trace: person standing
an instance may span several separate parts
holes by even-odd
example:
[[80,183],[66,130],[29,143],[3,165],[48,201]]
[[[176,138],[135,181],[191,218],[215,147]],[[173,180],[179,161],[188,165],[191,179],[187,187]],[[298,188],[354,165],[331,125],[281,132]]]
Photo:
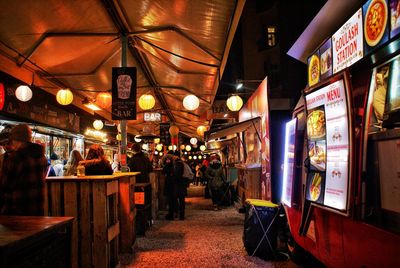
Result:
[[90,148],[86,157],[86,160],[79,162],[82,163],[85,167],[85,175],[112,175],[113,173],[110,162],[107,159],[104,154],[104,151],[101,146],[97,144],[93,144]]
[[0,214],[7,215],[15,215],[40,216],[44,215],[45,183],[45,178],[48,167],[47,160],[44,153],[44,147],[40,145],[31,142],[32,136],[32,132],[28,125],[24,124],[20,124],[12,128],[10,132],[10,141],[11,145],[9,150],[4,157],[0,183],[1,181],[0,192]]
[[180,152],[175,150],[173,160],[174,158],[173,167],[174,191],[175,198],[174,196],[174,198],[178,200],[178,204],[179,218],[180,220],[184,220],[185,214],[185,195],[186,191],[187,183],[185,178],[183,178],[184,167],[184,163],[183,162],[180,158]]
[[121,171],[120,158],[118,153],[116,153],[115,155],[114,153],[113,159],[113,163],[111,165],[112,168],[114,173],[116,172],[120,172]]
[[77,174],[77,167],[79,164],[79,162],[83,160],[83,158],[79,151],[74,149],[70,152],[70,156],[66,164],[65,166],[64,164],[64,170],[63,175],[66,176],[72,176]]
[[174,218],[174,214],[177,203],[177,201],[176,197],[174,193],[175,184],[174,177],[173,151],[169,151],[166,155],[164,159],[163,173],[165,176],[165,182],[164,195],[167,197],[168,201],[168,214],[164,217],[168,220],[173,220]]
[[210,161],[209,165],[205,173],[205,176],[208,181],[208,185],[211,193],[212,202],[214,211],[219,210],[219,207],[222,201],[223,195],[223,187],[226,180],[225,177],[220,160],[216,157],[214,159]]
[[128,163],[129,168],[131,172],[140,172],[140,174],[136,176],[136,183],[139,183],[150,182],[149,173],[153,170],[151,161],[149,159],[141,150],[141,147],[139,143],[135,143],[132,147],[132,150],[134,154],[129,160]]

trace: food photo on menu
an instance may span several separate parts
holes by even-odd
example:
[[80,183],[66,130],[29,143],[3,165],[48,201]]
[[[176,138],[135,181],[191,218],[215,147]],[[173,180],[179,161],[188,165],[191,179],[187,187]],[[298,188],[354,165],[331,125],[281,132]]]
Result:
[[321,106],[314,108],[316,109],[309,110],[309,112],[307,118],[307,131],[308,139],[312,141],[323,139],[325,138],[326,131],[325,116],[325,110],[323,105]]
[[326,147],[325,140],[321,140],[319,141],[309,141],[309,155],[311,166],[311,170],[325,171],[326,169]]
[[325,179],[325,173],[313,172],[308,173],[307,182],[306,196],[307,200],[318,203],[323,204],[324,199]]

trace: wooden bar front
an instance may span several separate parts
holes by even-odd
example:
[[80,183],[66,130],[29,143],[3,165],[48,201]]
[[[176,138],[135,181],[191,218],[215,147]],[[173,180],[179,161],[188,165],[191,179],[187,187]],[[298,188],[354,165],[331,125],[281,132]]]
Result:
[[136,172],[118,173],[114,175],[93,176],[75,177],[77,176],[55,177],[50,177],[46,178],[46,188],[47,192],[46,209],[46,213],[51,216],[71,216],[75,217],[73,224],[74,230],[72,236],[72,267],[114,267],[119,265],[119,248],[124,252],[131,252],[135,239],[135,231],[134,188]]

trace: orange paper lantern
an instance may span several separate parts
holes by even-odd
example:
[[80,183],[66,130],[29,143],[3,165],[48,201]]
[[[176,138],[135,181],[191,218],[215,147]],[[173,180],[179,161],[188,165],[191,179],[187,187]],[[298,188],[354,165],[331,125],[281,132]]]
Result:
[[110,93],[102,92],[104,93],[99,93],[96,98],[96,104],[102,108],[105,109],[109,108],[111,106],[112,98],[111,94]]

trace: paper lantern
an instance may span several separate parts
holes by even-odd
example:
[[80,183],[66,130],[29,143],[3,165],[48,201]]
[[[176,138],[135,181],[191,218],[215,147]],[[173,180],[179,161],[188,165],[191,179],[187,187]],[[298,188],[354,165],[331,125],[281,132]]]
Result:
[[133,139],[137,142],[141,142],[142,140],[143,139],[139,139],[136,135]]
[[204,126],[199,126],[197,129],[197,134],[202,137],[204,136],[204,132],[208,129]]
[[154,155],[158,155],[158,151],[156,151],[155,150]]
[[229,110],[234,111],[239,111],[241,108],[243,104],[243,101],[241,97],[237,95],[234,95],[228,98],[226,103],[229,109]]
[[161,156],[164,154],[161,152],[158,154]]
[[102,129],[104,125],[102,121],[100,120],[96,120],[93,122],[93,126],[96,130],[100,130]]
[[121,141],[122,139],[122,138],[121,134],[117,134],[116,137],[117,141]]
[[197,96],[193,95],[187,95],[183,100],[183,106],[188,110],[192,110],[190,111],[197,109],[199,106],[199,100]]
[[183,143],[181,146],[180,144],[180,149],[183,150],[185,149],[185,145]]
[[202,156],[200,155],[199,154],[198,159],[202,159]]
[[175,125],[171,125],[169,129],[169,133],[173,136],[177,136],[179,133],[179,128]]
[[148,149],[149,151],[149,147],[148,144],[143,144],[142,147],[142,149],[147,151]]
[[161,151],[162,151],[163,147],[163,145],[161,144],[157,144],[156,149],[156,150]]
[[188,156],[188,159],[192,159],[192,156]]
[[110,93],[102,92],[103,93],[99,93],[96,98],[96,104],[101,107],[101,108],[106,109],[110,107],[112,102],[112,97]]
[[191,150],[191,146],[189,145],[188,145],[185,147],[186,151],[190,151]]
[[201,151],[205,151],[206,150],[206,146],[205,145],[201,145],[200,148]]
[[160,143],[160,138],[155,138],[154,141],[155,145],[156,144]]
[[146,110],[152,109],[155,105],[155,100],[153,96],[149,94],[143,94],[139,99],[139,105],[141,109]]
[[29,86],[25,85],[22,85],[16,88],[15,94],[17,99],[23,102],[25,102],[29,101],[32,97],[32,91]]
[[73,99],[73,93],[68,89],[61,89],[57,92],[56,97],[56,99],[59,104],[64,105],[68,105],[72,103]]
[[197,143],[197,138],[194,138],[194,137],[190,139],[190,143],[193,145],[196,145]]
[[196,154],[194,157],[193,155],[193,159],[196,160],[197,158]]
[[169,145],[168,147],[168,151],[169,149],[171,151],[173,147],[171,146],[173,145]]

